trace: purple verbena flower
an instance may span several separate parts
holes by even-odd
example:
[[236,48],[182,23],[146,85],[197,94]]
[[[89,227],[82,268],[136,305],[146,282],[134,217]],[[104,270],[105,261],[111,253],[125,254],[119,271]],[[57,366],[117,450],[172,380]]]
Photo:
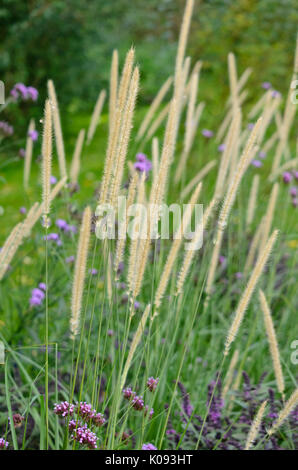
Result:
[[54,413],[60,416],[64,417],[68,416],[72,416],[75,408],[74,405],[66,401],[56,404],[54,404]]
[[0,121],[0,130],[4,136],[9,136],[13,134],[14,130],[13,126],[4,121]]
[[259,160],[257,159],[253,159],[251,163],[251,165],[252,165],[257,168],[258,168],[262,167],[263,163]]
[[284,172],[283,175],[283,179],[284,183],[288,184],[289,183],[291,182],[292,178],[292,174],[289,172]]
[[29,98],[33,101],[37,101],[38,97],[38,90],[35,88],[31,86],[28,86],[27,89],[27,94]]
[[258,155],[260,156],[258,157],[262,159],[266,158],[266,152],[262,151],[260,151]]
[[97,437],[87,426],[87,424],[83,424],[85,425],[76,428],[73,433],[71,437],[82,445],[86,445],[89,449],[96,449],[97,447],[97,442],[98,438]]
[[24,148],[20,148],[22,149],[19,149],[19,155],[22,159],[23,157],[24,159],[26,152]]
[[263,82],[261,86],[262,86],[262,88],[267,90],[271,88],[271,86],[272,86],[270,82],[266,81],[264,82]]
[[221,143],[218,147],[218,151],[220,152],[223,152],[225,150],[226,146],[223,142],[222,145]]
[[33,140],[31,141],[37,141],[38,137],[38,135],[39,135],[37,130],[32,130],[28,132],[28,136]]
[[55,223],[58,228],[64,231],[68,231],[69,229],[68,223],[63,219],[57,219]]
[[57,182],[57,178],[56,177],[52,175],[50,178],[50,184],[56,184]]
[[44,291],[46,291],[46,284],[42,282],[40,282],[38,287]]
[[143,450],[157,450],[157,449],[154,445],[150,443],[145,443],[147,444],[143,444],[142,449]]
[[143,410],[144,406],[143,396],[137,396],[137,395],[133,397],[132,401],[132,405],[135,410],[139,411]]
[[123,390],[123,397],[128,400],[129,400],[135,397],[136,395],[136,393],[130,388],[132,387],[128,387],[124,389]]
[[98,271],[97,269],[93,268],[91,269],[89,269],[89,273],[94,276],[97,275]]
[[0,449],[7,449],[9,444],[5,439],[1,438],[0,439]]
[[212,131],[208,129],[203,129],[202,131],[202,135],[208,139],[213,137],[214,134],[213,131]]
[[147,381],[147,385],[148,389],[152,392],[155,391],[159,381],[159,380],[158,376],[156,379],[153,377],[149,377]]
[[137,163],[134,163],[134,167],[137,171],[144,172],[148,172],[150,171],[152,167],[152,163],[151,162],[147,157],[146,155],[142,153],[138,153],[136,156]]
[[92,422],[96,425],[94,426],[100,427],[104,425],[106,421],[106,420],[103,415],[104,414],[98,413],[96,413],[92,419]]
[[19,210],[19,211],[21,214],[25,214],[27,211],[25,207],[21,207]]
[[72,255],[70,256],[65,259],[66,263],[73,263],[75,259],[74,255]]
[[151,407],[150,412],[149,409],[149,407],[150,406],[146,405],[144,411],[144,415],[147,416],[148,412],[148,410],[149,412],[149,417],[151,419],[154,413],[154,409],[152,408]]

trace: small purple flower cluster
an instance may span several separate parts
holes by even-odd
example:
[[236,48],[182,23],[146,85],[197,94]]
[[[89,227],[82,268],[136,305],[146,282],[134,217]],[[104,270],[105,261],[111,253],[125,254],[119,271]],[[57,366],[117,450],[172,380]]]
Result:
[[144,153],[138,153],[136,156],[137,163],[134,163],[134,167],[137,171],[142,172],[147,172],[147,173],[151,170],[152,166],[152,164],[151,162]]
[[103,426],[104,425],[106,421],[103,415],[104,414],[99,413],[94,409],[92,409],[92,405],[85,402],[80,402],[77,406],[77,412],[80,417],[85,421],[92,421],[92,423],[99,427]]
[[28,132],[28,136],[30,137],[32,141],[37,141],[38,139],[38,135],[39,135],[37,130],[32,130]]
[[[138,396],[135,391],[132,390],[131,387],[126,387],[128,388],[123,389],[123,396],[125,400],[131,401],[131,404],[134,409],[138,411],[144,411],[144,415],[147,416],[148,412],[149,412],[149,418],[153,417],[154,411],[153,407],[149,410],[149,409],[148,405],[145,405],[144,401],[143,396]],[[152,392],[156,389],[159,379],[158,378],[154,379],[153,377],[149,377],[147,381],[147,385],[148,389]]]
[[[198,433],[201,437],[198,450],[210,450],[216,448],[222,450],[243,450],[247,436],[257,411],[267,395],[269,410],[262,422],[256,444],[261,441],[263,450],[281,450],[278,436],[272,436],[268,439],[267,431],[275,421],[283,404],[281,400],[276,400],[272,389],[265,391],[263,383],[266,374],[263,375],[257,385],[252,385],[247,374],[243,371],[243,389],[236,393],[235,410],[238,419],[230,419],[231,411],[224,408],[224,402],[222,398],[221,382],[218,376],[208,385],[207,402],[208,413],[206,419],[194,413],[188,394],[183,384],[179,382],[178,384],[182,397],[181,411],[179,414],[182,421],[180,425],[182,434],[175,429],[170,418],[168,423],[167,435],[171,446],[175,449],[181,440],[184,449],[193,449],[194,444],[198,443]],[[289,427],[292,431],[292,440],[296,447],[298,442],[297,426],[298,420],[298,406],[291,414],[289,418]],[[187,426],[187,432],[182,431],[191,418],[191,426]],[[166,410],[169,405],[165,405]]]
[[43,240],[54,241],[56,242],[57,246],[61,246],[62,244],[62,242],[58,233],[50,233],[50,234],[43,236]]
[[40,283],[38,287],[39,288],[34,288],[31,293],[30,304],[32,306],[42,305],[41,304],[45,297],[46,285],[45,283]]
[[0,439],[0,449],[7,449],[9,444],[5,439],[1,438]]
[[37,101],[38,97],[38,93],[37,89],[31,86],[27,86],[22,83],[16,83],[10,92],[11,96],[15,99],[16,99],[20,98],[24,100],[28,100]]
[[75,408],[75,406],[66,401],[65,401],[58,404],[56,402],[54,405],[54,413],[59,416],[65,417],[68,416],[72,416],[74,412]]
[[156,379],[153,377],[149,377],[147,381],[147,385],[148,389],[152,392],[156,390],[159,380],[158,376]]
[[77,231],[77,227],[74,225],[70,225],[63,219],[57,219],[56,222],[55,221],[57,227],[62,231],[67,233],[68,232],[76,233]]
[[91,426],[101,427],[107,422],[103,414],[98,412],[92,408],[92,405],[85,402],[76,403],[76,405],[70,403],[66,401],[54,405],[54,413],[65,418],[66,417],[71,417],[75,414],[76,416],[68,422],[69,429],[72,433],[71,438],[82,445],[86,445],[90,449],[96,449],[98,437],[96,435],[90,428]]
[[[298,171],[293,171],[292,173],[287,171],[283,173],[283,180],[285,184],[287,184],[291,183],[293,179],[298,180]],[[291,196],[293,208],[298,206],[298,189],[296,186],[292,186],[289,191],[290,196]]]
[[14,129],[11,125],[4,121],[0,121],[0,132],[5,136],[10,136],[14,133]]
[[72,423],[76,423],[72,421],[68,424],[71,424],[71,427],[73,431],[71,438],[78,442],[82,445],[86,445],[89,449],[96,449],[97,447],[97,441],[98,439],[95,433],[90,430],[87,426],[87,424],[84,424],[77,427],[77,425]]
[[157,450],[157,449],[153,444],[149,443],[145,444],[143,444],[142,449],[143,450]]
[[205,138],[209,139],[212,138],[214,134],[213,131],[212,131],[208,129],[204,129],[202,130],[202,134]]

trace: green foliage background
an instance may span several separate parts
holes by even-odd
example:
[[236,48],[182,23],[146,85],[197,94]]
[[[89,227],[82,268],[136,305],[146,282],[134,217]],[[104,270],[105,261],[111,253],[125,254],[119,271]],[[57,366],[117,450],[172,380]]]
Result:
[[[0,76],[9,89],[17,80],[35,86],[44,94],[46,80],[50,77],[54,79],[62,104],[77,103],[93,102],[100,88],[107,87],[111,54],[114,48],[119,48],[121,59],[131,44],[136,44],[136,50],[142,73],[142,87],[141,100],[148,102],[156,92],[158,85],[171,74],[185,0],[51,0],[33,0],[29,1],[3,0],[0,9],[0,33],[1,51]],[[194,60],[203,59],[205,72],[214,87],[224,80],[222,72],[226,66],[227,53],[231,50],[236,53],[240,71],[249,65],[255,70],[252,79],[256,84],[269,79],[275,88],[284,91],[292,65],[293,52],[298,20],[297,4],[295,0],[196,0],[188,51]]]

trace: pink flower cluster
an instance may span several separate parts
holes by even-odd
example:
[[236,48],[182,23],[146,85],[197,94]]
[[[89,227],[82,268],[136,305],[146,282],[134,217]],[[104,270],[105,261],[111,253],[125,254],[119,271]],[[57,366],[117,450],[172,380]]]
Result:
[[24,100],[28,100],[37,101],[38,97],[38,93],[37,89],[31,86],[27,86],[22,83],[18,83],[16,84],[15,84],[10,93],[12,97],[16,99],[20,98]]
[[143,444],[142,449],[143,450],[157,450],[157,449],[153,444],[149,443],[145,444]]
[[[293,179],[298,180],[298,171],[293,171],[292,173],[287,171],[282,174],[284,183],[287,184],[291,183]],[[292,186],[289,191],[289,193],[291,197],[293,206],[296,207],[298,206],[298,189],[296,186]]]
[[14,130],[13,126],[4,121],[0,121],[0,132],[5,136],[9,136],[13,134]]
[[[73,433],[71,437],[82,445],[86,445],[89,449],[96,449],[97,447],[97,441],[98,439],[95,433],[90,430],[87,426],[87,424],[84,424],[84,425],[76,427],[75,425],[73,428]],[[72,425],[73,426],[73,421],[71,421]]]
[[99,427],[104,425],[106,421],[102,413],[97,413],[95,409],[92,409],[92,405],[85,402],[80,402],[80,404],[77,404],[77,410],[78,414],[83,420],[88,421],[92,421],[93,424]]
[[39,288],[34,288],[31,293],[30,304],[32,306],[42,305],[41,304],[45,297],[46,285],[45,283],[40,283],[38,287]]
[[65,401],[58,404],[54,404],[54,413],[60,416],[64,417],[73,415],[75,409],[74,405],[66,401]]
[[0,449],[7,449],[9,444],[5,439],[1,438],[0,439]]
[[149,377],[147,381],[147,386],[148,388],[151,392],[155,391],[159,381],[159,378]]
[[[142,396],[138,396],[131,388],[132,387],[128,387],[124,389],[123,390],[123,395],[124,399],[131,401],[131,404],[134,409],[138,411],[144,411],[144,415],[146,416],[149,412],[149,417],[151,418],[154,413],[154,411],[152,407],[150,411],[148,405],[145,405],[144,401]],[[159,378],[155,379],[152,377],[150,377],[147,382],[147,385],[150,391],[154,391],[156,389],[158,382]]]
[[91,405],[86,402],[78,402],[74,405],[65,401],[54,405],[54,412],[58,415],[64,417],[77,415],[70,420],[69,421],[68,426],[71,433],[72,431],[71,438],[82,445],[86,445],[90,449],[96,449],[98,437],[96,435],[92,430],[92,426],[99,427],[103,426],[106,421],[102,413],[98,413]]

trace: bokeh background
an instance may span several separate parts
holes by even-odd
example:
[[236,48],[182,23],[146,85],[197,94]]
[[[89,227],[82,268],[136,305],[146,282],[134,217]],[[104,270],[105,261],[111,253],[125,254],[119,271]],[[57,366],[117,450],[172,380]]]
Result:
[[[135,121],[137,126],[151,101],[166,78],[173,73],[178,36],[185,2],[181,0],[27,0],[2,0],[0,10],[0,46],[1,50],[0,79],[5,82],[7,96],[15,83],[20,82],[36,87],[40,93],[37,103],[23,101],[8,107],[1,113],[0,118],[13,126],[15,134],[2,140],[0,148],[0,169],[1,211],[15,219],[17,206],[26,205],[36,197],[38,186],[33,184],[28,194],[24,195],[22,184],[23,163],[19,157],[19,150],[24,147],[29,120],[34,116],[39,132],[46,90],[46,82],[48,78],[54,79],[59,101],[67,158],[71,159],[76,137],[80,129],[88,126],[90,115],[99,92],[103,88],[108,89],[111,56],[114,48],[119,50],[121,65],[129,47],[134,44],[141,73],[141,87]],[[199,59],[203,61],[200,83],[199,99],[203,99],[207,104],[200,125],[216,131],[224,115],[224,103],[228,93],[227,54],[231,51],[235,52],[239,76],[248,66],[253,69],[248,85],[249,94],[244,107],[244,112],[263,92],[261,82],[270,81],[273,88],[286,95],[291,78],[298,20],[297,1],[290,0],[196,0],[187,52],[192,58],[192,64]],[[94,191],[99,179],[106,143],[107,105],[101,120],[102,130],[98,132],[91,146],[83,152],[84,160],[82,179],[82,198]],[[38,180],[39,166],[33,164],[31,178],[33,182]],[[38,163],[41,138],[34,147],[34,156]]]

